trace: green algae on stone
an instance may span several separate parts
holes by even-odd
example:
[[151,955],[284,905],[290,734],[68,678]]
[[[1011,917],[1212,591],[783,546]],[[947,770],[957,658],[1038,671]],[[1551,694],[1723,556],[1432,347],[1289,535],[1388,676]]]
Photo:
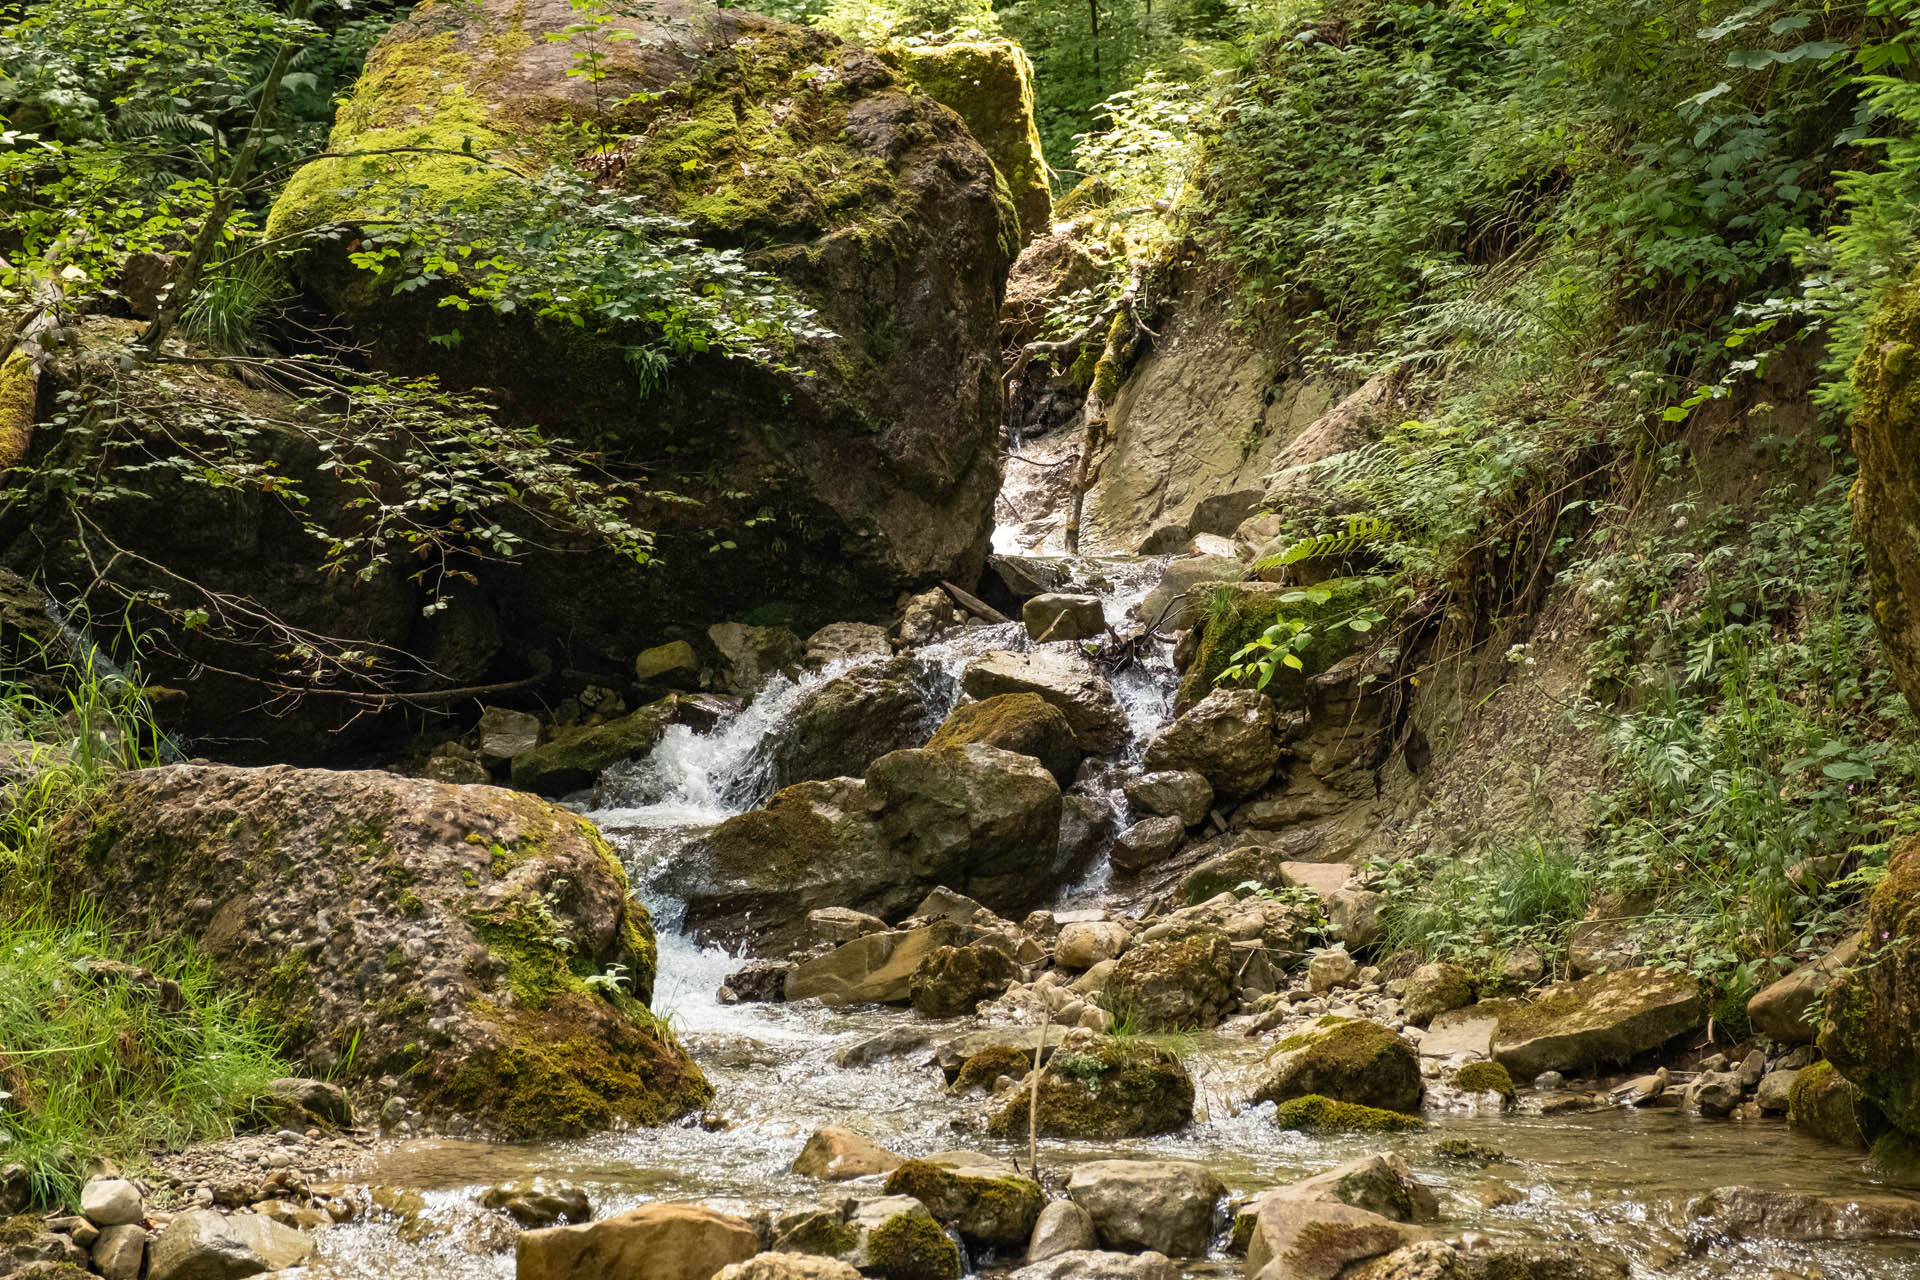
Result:
[[1319,1095],[1308,1095],[1287,1100],[1276,1109],[1275,1124],[1280,1128],[1313,1134],[1363,1131],[1398,1132],[1422,1128],[1425,1122],[1418,1116],[1330,1099]]
[[1063,787],[1070,783],[1084,755],[1063,712],[1035,692],[1003,693],[956,707],[926,743],[928,750],[977,742],[1038,759]]
[[977,1088],[991,1088],[1002,1075],[1018,1080],[1026,1076],[1033,1066],[1033,1055],[1011,1045],[993,1045],[967,1058],[963,1063],[958,1075],[949,1087],[952,1092],[963,1094]]
[[1870,895],[1856,964],[1838,973],[1827,990],[1817,1045],[1835,1069],[1896,1128],[1920,1137],[1920,966],[1914,962],[1920,934],[1920,837],[1911,837],[1892,853],[1885,876]]

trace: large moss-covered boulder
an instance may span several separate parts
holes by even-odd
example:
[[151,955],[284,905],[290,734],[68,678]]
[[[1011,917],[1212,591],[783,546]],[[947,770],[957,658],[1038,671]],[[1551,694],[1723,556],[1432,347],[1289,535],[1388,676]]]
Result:
[[356,1087],[386,1076],[429,1114],[465,1114],[501,1133],[520,1137],[579,1133],[623,1122],[649,1124],[675,1118],[712,1096],[701,1073],[647,1009],[655,973],[654,931],[613,852],[588,821],[534,797],[497,788],[438,784],[384,773],[178,765],[119,774],[94,805],[71,816],[54,836],[50,883],[57,902],[98,905],[135,936],[191,941],[307,1066]]
[[[1178,1058],[1168,1051],[1142,1041],[1101,1036],[1087,1043],[1071,1043],[1053,1053],[1039,1084],[1035,1122],[1039,1135],[1059,1138],[1112,1139],[1150,1136],[1178,1131],[1191,1121],[1195,1098],[1194,1085]],[[997,1137],[1018,1139],[1028,1132],[1030,1092],[1023,1088],[1010,1095],[1005,1105],[989,1120],[989,1132]]]
[[[657,386],[623,357],[633,336],[475,309],[458,315],[459,342],[437,344],[455,325],[430,288],[404,292],[347,262],[354,234],[318,241],[295,267],[299,280],[381,367],[489,389],[506,415],[590,438],[615,464],[645,465],[650,485],[700,502],[639,501],[635,523],[659,531],[659,563],[638,566],[582,546],[531,553],[515,572],[482,572],[483,588],[511,617],[510,636],[530,649],[563,635],[571,659],[624,663],[668,621],[716,621],[783,601],[801,633],[830,621],[884,616],[901,588],[974,577],[986,554],[998,468],[993,449],[1002,406],[996,317],[1019,226],[1005,183],[960,118],[871,51],[745,10],[677,0],[614,9],[586,35],[569,0],[428,0],[380,39],[334,125],[327,157],[300,170],[277,203],[269,224],[275,236],[437,210],[454,200],[506,209],[515,185],[558,165],[589,175],[598,190],[686,222],[688,235],[772,273],[830,336],[803,336],[779,365],[690,356]],[[593,76],[579,74],[590,41],[598,59]]]
[[1002,1249],[1025,1246],[1047,1198],[1039,1184],[998,1162],[971,1152],[945,1152],[906,1162],[890,1174],[884,1186],[887,1194],[911,1196],[925,1205],[934,1218],[954,1228],[971,1245]]
[[1033,67],[1021,45],[1008,39],[894,46],[889,53],[928,94],[957,113],[986,150],[1005,181],[1017,215],[1023,243],[1049,231],[1052,212],[1050,188],[1034,111]]
[[1788,1092],[1788,1117],[1794,1127],[1822,1141],[1863,1150],[1881,1124],[1872,1106],[1864,1103],[1859,1091],[1827,1061],[1820,1061],[1796,1073]]
[[1867,556],[1875,622],[1897,680],[1912,704],[1920,707],[1920,288],[1911,283],[1888,294],[1869,326],[1851,377],[1860,401],[1853,418],[1853,448],[1859,460],[1859,474],[1851,495],[1856,525]]
[[1871,896],[1856,961],[1834,977],[1826,993],[1826,1014],[1818,1036],[1819,1047],[1833,1065],[1894,1126],[1911,1135],[1920,1135],[1920,942],[1920,838],[1910,838],[1893,853],[1886,875]]
[[1378,1022],[1329,1016],[1313,1027],[1283,1039],[1270,1054],[1263,1079],[1253,1094],[1254,1100],[1280,1103],[1312,1095],[1369,1107],[1407,1112],[1418,1110],[1422,1092],[1418,1054],[1409,1042]]
[[1108,979],[1102,1003],[1118,1018],[1135,1020],[1146,1031],[1205,1029],[1218,1024],[1237,1007],[1233,947],[1228,935],[1217,928],[1199,927],[1183,935],[1135,944],[1119,957]]

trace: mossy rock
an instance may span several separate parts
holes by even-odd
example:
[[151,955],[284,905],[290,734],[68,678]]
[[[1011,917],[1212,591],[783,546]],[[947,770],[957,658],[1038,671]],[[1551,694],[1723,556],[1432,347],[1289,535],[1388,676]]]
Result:
[[1023,242],[1048,232],[1052,218],[1050,186],[1034,111],[1033,66],[1019,43],[1007,40],[890,46],[888,53],[932,97],[958,114],[989,154],[1005,182],[1018,217]]
[[1231,940],[1219,929],[1203,928],[1183,936],[1133,944],[1117,960],[1101,998],[1104,1005],[1118,1019],[1133,1019],[1144,1032],[1203,1029],[1219,1024],[1237,1005]]
[[1850,377],[1860,402],[1852,418],[1852,446],[1859,460],[1859,473],[1850,495],[1857,533],[1865,550],[1873,616],[1894,676],[1912,705],[1920,706],[1920,288],[1912,282],[1886,293],[1868,327]]
[[1063,712],[1036,693],[1008,693],[957,706],[926,744],[931,749],[977,742],[1038,759],[1063,787],[1071,783],[1084,755]]
[[1825,994],[1825,1016],[1818,1035],[1818,1046],[1832,1065],[1889,1123],[1911,1135],[1920,1136],[1920,963],[1920,849],[1920,837],[1909,838],[1893,852],[1884,878],[1870,896],[1856,964],[1838,973]]
[[991,1089],[999,1078],[1006,1075],[1017,1081],[1023,1079],[1033,1068],[1033,1054],[1009,1045],[994,1045],[967,1058],[962,1065],[958,1075],[949,1087],[952,1092],[963,1094],[978,1088]]
[[[627,670],[636,646],[666,638],[666,627],[737,619],[769,600],[793,601],[795,629],[885,616],[902,589],[977,578],[990,542],[1000,410],[998,310],[1020,223],[997,168],[961,120],[870,50],[742,9],[675,0],[622,8],[595,78],[577,75],[576,10],[565,0],[429,0],[386,31],[334,125],[329,151],[292,178],[268,220],[274,237],[324,232],[293,265],[298,280],[384,371],[434,375],[454,389],[483,388],[504,417],[563,433],[647,473],[650,492],[634,494],[633,523],[656,532],[656,556],[645,564],[529,528],[516,562],[481,566],[476,586],[524,661],[563,649],[575,670]],[[825,337],[794,331],[777,359],[741,361],[683,352],[662,380],[625,357],[659,337],[642,323],[577,326],[476,307],[458,314],[459,341],[444,346],[454,317],[433,287],[402,292],[348,260],[356,224],[442,210],[452,200],[505,209],[551,166],[574,167],[607,193],[687,223],[687,234],[711,249],[738,251],[814,314]]]
[[1506,1067],[1497,1062],[1484,1061],[1466,1064],[1454,1072],[1450,1082],[1455,1088],[1468,1093],[1497,1093],[1507,1108],[1513,1106],[1518,1098],[1514,1083]]
[[1424,1120],[1417,1116],[1335,1100],[1316,1095],[1308,1095],[1287,1100],[1276,1109],[1275,1124],[1280,1128],[1314,1134],[1350,1132],[1398,1132],[1424,1127]]
[[889,1280],[958,1280],[964,1270],[959,1246],[932,1218],[899,1213],[869,1233],[867,1245],[870,1267]]
[[1283,851],[1259,845],[1246,845],[1209,857],[1189,873],[1178,888],[1177,895],[1185,904],[1193,905],[1207,901],[1223,892],[1237,891],[1244,884],[1250,883],[1266,888],[1281,888],[1286,883],[1280,867],[1288,859]]
[[[1058,1138],[1113,1139],[1150,1136],[1178,1131],[1191,1122],[1195,1097],[1193,1082],[1176,1056],[1161,1048],[1138,1040],[1098,1037],[1089,1045],[1064,1047],[1052,1057],[1039,1083],[1036,1122],[1039,1135]],[[1030,1099],[1027,1089],[1011,1093],[1003,1107],[989,1120],[988,1132],[995,1137],[1018,1139],[1028,1132]]]
[[603,724],[560,731],[552,740],[512,760],[510,771],[515,788],[550,795],[560,795],[590,786],[609,766],[644,755],[655,747],[678,712],[679,698],[670,696]]
[[1865,1150],[1881,1125],[1872,1105],[1866,1102],[1859,1090],[1828,1061],[1820,1061],[1800,1071],[1788,1092],[1788,1119],[1794,1127],[1825,1142]]
[[[1197,701],[1221,683],[1220,677],[1234,662],[1234,656],[1283,616],[1304,620],[1313,634],[1308,646],[1296,654],[1303,662],[1300,670],[1280,665],[1266,688],[1268,695],[1283,706],[1301,706],[1308,700],[1308,679],[1327,670],[1356,649],[1361,635],[1343,627],[1329,627],[1323,624],[1350,616],[1367,598],[1355,588],[1332,588],[1331,598],[1324,602],[1300,601],[1282,604],[1282,597],[1302,588],[1251,581],[1213,585],[1208,590],[1202,606],[1199,647],[1180,687],[1179,701],[1182,706]],[[1257,682],[1250,678],[1228,683],[1228,687],[1252,688]]]
[[56,834],[49,882],[56,903],[107,902],[130,935],[191,940],[308,1071],[363,1090],[387,1074],[431,1116],[464,1115],[504,1137],[574,1136],[622,1124],[659,1124],[708,1102],[712,1087],[648,1007],[658,961],[652,927],[615,854],[589,821],[534,797],[497,788],[434,783],[385,773],[179,765],[118,774],[90,810],[72,815]]
[[1316,1095],[1367,1106],[1402,1111],[1417,1110],[1422,1094],[1418,1055],[1410,1043],[1386,1027],[1368,1020],[1326,1017],[1309,1030],[1284,1038],[1269,1055],[1267,1073],[1252,1096],[1257,1101],[1283,1102],[1298,1097]]
[[26,456],[32,438],[38,404],[39,377],[35,365],[24,353],[15,351],[0,361],[0,466],[12,467]]
[[1001,1249],[1024,1247],[1046,1201],[1038,1183],[989,1163],[948,1164],[936,1160],[909,1160],[891,1173],[884,1186],[888,1195],[907,1195],[919,1200],[938,1221],[954,1227],[969,1244]]

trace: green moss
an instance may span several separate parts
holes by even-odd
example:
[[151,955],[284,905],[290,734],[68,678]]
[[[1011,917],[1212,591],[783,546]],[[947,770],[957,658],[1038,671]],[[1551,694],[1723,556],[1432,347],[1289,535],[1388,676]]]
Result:
[[966,1059],[951,1087],[953,1092],[964,1093],[978,1087],[990,1088],[1002,1076],[1009,1076],[1016,1080],[1023,1078],[1033,1068],[1032,1055],[1010,1045],[995,1045]]
[[1482,1166],[1493,1163],[1510,1163],[1511,1159],[1503,1151],[1462,1137],[1448,1137],[1438,1141],[1433,1148],[1435,1156],[1445,1160]]
[[1411,1044],[1388,1028],[1368,1020],[1328,1018],[1306,1031],[1283,1039],[1267,1056],[1276,1071],[1255,1094],[1255,1100],[1281,1102],[1296,1096],[1322,1094],[1400,1110],[1416,1109],[1421,1092],[1418,1058]]
[[627,1019],[614,1023],[590,1010],[591,998],[568,994],[539,1012],[479,1008],[491,1016],[498,1042],[471,1055],[444,1084],[429,1082],[421,1094],[427,1105],[479,1117],[514,1138],[565,1137],[600,1131],[621,1123],[656,1126],[711,1101],[712,1089],[699,1070],[634,1001],[621,1003]]
[[328,149],[358,154],[318,160],[299,170],[278,199],[268,220],[267,235],[279,237],[380,212],[401,191],[433,210],[457,200],[482,201],[517,172],[535,172],[545,160],[524,140],[504,133],[474,90],[472,62],[456,50],[452,33],[425,38],[377,44],[354,91],[337,115]]
[[1300,670],[1280,666],[1266,689],[1269,695],[1284,705],[1296,705],[1305,700],[1308,679],[1321,673],[1351,653],[1360,637],[1343,627],[1327,627],[1322,623],[1349,615],[1364,599],[1353,589],[1338,589],[1324,604],[1303,601],[1282,605],[1279,597],[1295,589],[1258,581],[1215,585],[1209,593],[1195,660],[1183,679],[1181,697],[1195,701],[1215,687],[1221,674],[1235,661],[1233,656],[1283,616],[1305,620],[1315,638],[1298,654],[1303,664]]
[[896,47],[887,52],[927,94],[959,115],[994,162],[1016,211],[1022,240],[1047,232],[1052,217],[1049,183],[1034,111],[1032,66],[1020,46],[1010,40]]
[[0,466],[11,466],[23,459],[28,451],[37,414],[38,377],[34,364],[23,353],[13,352],[0,363]]
[[414,918],[422,916],[426,913],[426,905],[417,893],[409,889],[401,893],[398,900],[398,907],[402,914]]
[[[1195,1097],[1192,1082],[1177,1058],[1166,1050],[1134,1039],[1098,1037],[1088,1046],[1059,1050],[1049,1062],[1038,1088],[1037,1130],[1043,1136],[1067,1138],[1118,1138],[1148,1136],[1177,1131],[1190,1123]],[[1026,1134],[1032,1102],[1025,1091],[1018,1091],[989,1120],[989,1134],[1015,1139]]]
[[1354,1131],[1399,1132],[1423,1127],[1424,1121],[1419,1117],[1392,1111],[1333,1100],[1319,1095],[1307,1095],[1282,1103],[1275,1112],[1275,1123],[1279,1128],[1311,1133],[1328,1133]]
[[928,1161],[908,1160],[890,1174],[884,1188],[888,1195],[909,1195],[921,1201],[937,1220],[953,1223],[964,1237],[995,1245],[1023,1245],[1046,1200],[1040,1185],[1025,1177],[1001,1176],[948,1168]]
[[1838,1145],[1862,1149],[1868,1146],[1867,1126],[1862,1123],[1862,1098],[1855,1086],[1838,1072],[1832,1062],[1823,1060],[1803,1069],[1796,1077],[1788,1092],[1788,1119],[1793,1126],[1819,1139]]
[[931,1218],[899,1213],[868,1233],[868,1255],[872,1268],[890,1280],[957,1280],[964,1273],[958,1245]]
[[1452,1078],[1452,1084],[1457,1088],[1470,1093],[1496,1092],[1511,1106],[1518,1096],[1508,1069],[1502,1064],[1494,1061],[1482,1061],[1467,1064],[1456,1071]]

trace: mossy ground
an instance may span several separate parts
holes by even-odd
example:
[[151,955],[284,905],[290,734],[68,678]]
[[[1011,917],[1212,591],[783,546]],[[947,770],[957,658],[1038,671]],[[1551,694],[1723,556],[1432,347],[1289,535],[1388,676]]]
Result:
[[1422,1128],[1425,1122],[1418,1116],[1338,1101],[1318,1095],[1307,1095],[1284,1102],[1276,1109],[1275,1122],[1279,1128],[1311,1133],[1329,1133],[1362,1131],[1397,1132]]

